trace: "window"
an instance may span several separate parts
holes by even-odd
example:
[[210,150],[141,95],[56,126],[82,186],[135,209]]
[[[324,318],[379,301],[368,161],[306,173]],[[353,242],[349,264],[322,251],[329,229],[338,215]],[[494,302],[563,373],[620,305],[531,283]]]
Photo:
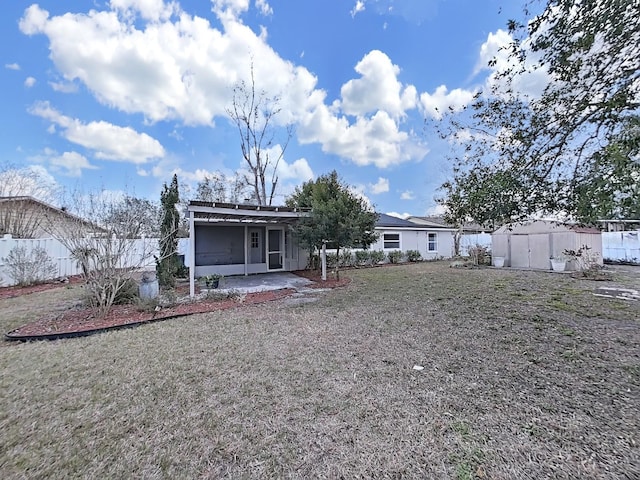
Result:
[[383,236],[384,249],[400,249],[400,233],[385,233]]
[[428,251],[431,252],[437,252],[438,248],[437,247],[437,234],[435,233],[428,233]]
[[251,248],[259,248],[259,232],[252,231],[250,237],[250,242]]

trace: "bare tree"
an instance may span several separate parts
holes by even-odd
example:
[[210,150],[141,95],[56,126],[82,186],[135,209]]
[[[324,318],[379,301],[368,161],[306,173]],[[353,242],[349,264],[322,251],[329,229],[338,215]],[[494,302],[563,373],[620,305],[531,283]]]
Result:
[[275,133],[274,118],[281,110],[279,96],[268,97],[265,91],[256,92],[256,87],[253,62],[250,71],[250,84],[243,80],[236,84],[233,89],[232,107],[227,109],[227,113],[238,129],[240,136],[242,154],[249,171],[245,176],[246,184],[252,189],[254,198],[258,205],[271,205],[278,182],[277,170],[279,162],[283,157],[293,133],[292,125],[286,126],[286,139],[280,144],[281,150],[271,159],[268,150],[275,146]]
[[42,210],[37,203],[34,203],[31,198],[49,203],[53,202],[57,192],[55,186],[41,173],[37,170],[32,168],[18,167],[6,164],[0,167],[0,234],[10,234],[17,238],[33,238],[40,227],[42,219]]
[[[73,213],[66,222],[60,222],[58,217],[45,216],[44,221],[46,229],[65,246],[79,262],[83,273],[88,302],[97,312],[100,317],[106,315],[114,303],[117,303],[132,286],[134,274],[150,264],[157,253],[158,241],[154,239],[144,242],[132,237],[132,232],[136,232],[140,224],[140,219],[134,209],[128,210],[122,205],[126,198],[109,198],[102,194],[75,192],[67,203]],[[114,211],[120,212],[119,222],[108,222]]]

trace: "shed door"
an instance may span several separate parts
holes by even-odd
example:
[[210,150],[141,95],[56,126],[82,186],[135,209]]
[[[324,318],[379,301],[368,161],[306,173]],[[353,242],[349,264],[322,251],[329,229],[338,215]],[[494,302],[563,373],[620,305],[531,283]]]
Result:
[[530,263],[529,240],[528,235],[511,235],[511,267],[528,268],[530,267]]
[[550,269],[550,236],[546,233],[541,234],[533,234],[529,235],[529,262],[531,268],[547,270]]

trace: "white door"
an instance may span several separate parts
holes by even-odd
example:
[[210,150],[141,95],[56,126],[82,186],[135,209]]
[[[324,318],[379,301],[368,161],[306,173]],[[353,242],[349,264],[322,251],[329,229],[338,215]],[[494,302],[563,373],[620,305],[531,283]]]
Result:
[[249,228],[249,263],[251,264],[264,263],[264,256],[263,243],[262,236],[263,238],[263,233],[261,228]]
[[283,270],[284,266],[283,260],[284,258],[284,230],[281,228],[269,228],[267,231],[267,267],[269,271]]

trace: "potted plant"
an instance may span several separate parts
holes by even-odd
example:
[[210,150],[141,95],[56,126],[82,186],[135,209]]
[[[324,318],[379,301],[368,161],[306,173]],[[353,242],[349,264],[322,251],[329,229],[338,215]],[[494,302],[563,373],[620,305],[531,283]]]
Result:
[[553,256],[550,258],[551,266],[553,271],[561,272],[565,270],[567,261],[567,257],[564,255],[555,255],[557,256]]
[[200,280],[204,282],[206,287],[206,288],[215,289],[219,287],[219,283],[220,281],[223,277],[223,275],[214,273],[214,274],[207,275],[202,277],[200,277]]

